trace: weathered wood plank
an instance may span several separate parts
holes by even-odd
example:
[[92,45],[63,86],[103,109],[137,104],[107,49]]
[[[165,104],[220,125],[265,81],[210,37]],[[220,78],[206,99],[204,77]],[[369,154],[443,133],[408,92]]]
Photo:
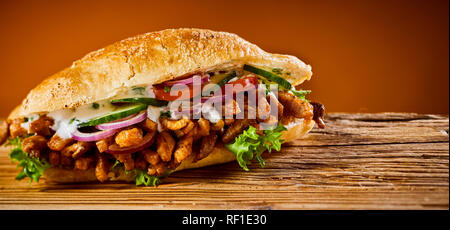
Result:
[[427,115],[396,113],[370,114],[339,114],[327,115],[327,128],[323,130],[314,129],[306,139],[286,143],[282,151],[265,155],[266,166],[263,170],[255,163],[250,166],[251,172],[245,172],[234,163],[178,172],[166,179],[164,184],[157,187],[136,187],[130,184],[97,184],[59,185],[40,183],[29,186],[26,181],[15,181],[16,169],[8,158],[6,149],[0,149],[0,209],[449,209],[449,158],[448,115]]
[[294,141],[288,144],[295,146],[321,146],[344,145],[361,145],[391,143],[425,143],[448,142],[448,132],[449,128],[447,115],[427,115],[396,113],[366,114],[355,114],[336,113],[327,115],[327,123],[329,124],[325,130],[314,129],[306,139]]

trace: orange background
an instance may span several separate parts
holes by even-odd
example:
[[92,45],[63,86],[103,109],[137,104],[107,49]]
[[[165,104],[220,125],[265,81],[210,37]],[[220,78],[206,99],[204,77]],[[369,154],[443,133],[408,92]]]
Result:
[[303,88],[314,90],[311,99],[324,103],[329,111],[364,112],[380,112],[385,111],[431,113],[449,113],[449,4],[448,0],[436,1],[272,1],[135,1],[118,1],[0,1],[0,117],[5,116],[26,96],[27,92],[48,76],[63,69],[87,53],[130,36],[168,28],[193,27],[233,32],[271,52],[293,54],[312,66],[314,74],[312,80],[304,84]]

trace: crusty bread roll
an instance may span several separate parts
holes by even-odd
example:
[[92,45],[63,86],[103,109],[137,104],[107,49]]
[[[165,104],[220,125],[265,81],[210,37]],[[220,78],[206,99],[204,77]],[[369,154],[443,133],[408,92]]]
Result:
[[[310,79],[312,74],[311,67],[293,56],[268,53],[234,34],[230,33],[199,29],[170,29],[157,32],[152,32],[123,40],[101,49],[88,54],[65,69],[48,78],[31,91],[23,101],[9,116],[9,120],[35,114],[45,113],[66,108],[75,108],[79,106],[114,97],[134,86],[155,84],[200,71],[220,70],[241,67],[245,64],[249,64],[279,68],[291,73],[286,79],[294,86]],[[58,168],[50,168],[45,171],[44,176],[47,181],[62,183],[97,181],[94,169],[84,171],[70,170]],[[223,147],[216,147],[208,157],[192,164],[194,154],[189,158],[183,161],[176,171],[223,163],[235,160],[235,155]],[[283,134],[283,138],[287,141],[299,138],[311,130],[315,121],[302,119],[295,124],[291,124]],[[121,174],[111,176],[109,180],[132,181],[132,175]]]
[[19,106],[9,116],[9,120],[31,114],[44,113],[65,108],[75,108],[81,105],[110,98],[136,85],[150,85],[160,83],[187,74],[199,71],[239,67],[246,63],[283,69],[292,74],[286,78],[294,86],[310,79],[312,74],[311,67],[293,56],[267,53],[255,45],[248,42],[234,34],[200,29],[170,29],[161,31],[149,33],[123,40],[99,50],[90,53],[67,68],[48,78],[32,90]]

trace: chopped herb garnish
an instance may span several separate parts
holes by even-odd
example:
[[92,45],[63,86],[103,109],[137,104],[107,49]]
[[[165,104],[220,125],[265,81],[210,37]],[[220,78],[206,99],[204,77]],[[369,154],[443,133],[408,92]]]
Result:
[[165,93],[169,93],[171,89],[169,86],[165,86],[164,89],[164,91]]
[[94,109],[97,109],[101,106],[97,103],[93,103],[92,106]]
[[278,68],[273,68],[272,71],[274,73],[281,75],[283,70],[284,69]]
[[133,87],[132,90],[135,94],[142,95],[144,95],[145,91],[145,88],[143,87]]
[[171,112],[169,111],[164,111],[166,112],[162,111],[160,113],[160,117],[166,117],[170,118],[171,116]]
[[118,160],[116,160],[114,164],[111,169],[112,170],[116,168],[114,167],[117,167],[121,162]]
[[290,76],[292,74],[289,72],[287,72],[286,75]]
[[78,122],[81,120],[79,120],[74,117],[75,118],[72,118],[69,122],[69,124],[71,124],[76,121]]
[[138,103],[155,106],[158,107],[166,106],[168,103],[168,101],[159,100],[155,98],[139,97],[135,97],[133,98],[129,98],[115,99],[110,101],[110,103],[114,104],[131,103]]
[[290,90],[292,91],[291,92],[296,96],[304,100],[306,99],[306,95],[312,92],[310,91],[312,90],[295,90],[294,88]]
[[110,170],[111,171],[115,173],[118,173],[116,172],[120,169],[119,168],[123,167],[123,165],[120,161],[116,159],[115,163],[113,165]]
[[134,169],[134,173],[136,182],[136,186],[142,185],[149,186],[156,186],[160,184],[161,182],[158,176],[151,176],[145,171],[137,169]]
[[29,117],[25,117],[24,120],[24,122],[30,122],[36,120],[36,118],[38,118],[42,115],[36,115]]
[[14,146],[16,147],[21,146],[21,139],[18,137],[14,138],[8,138],[8,139],[5,145],[8,146]]

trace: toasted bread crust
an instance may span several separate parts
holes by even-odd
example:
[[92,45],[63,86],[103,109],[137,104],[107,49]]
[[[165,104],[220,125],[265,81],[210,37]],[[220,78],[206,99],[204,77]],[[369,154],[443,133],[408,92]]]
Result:
[[67,68],[46,79],[29,93],[22,103],[10,115],[8,119],[12,119],[38,113],[44,113],[65,108],[75,108],[81,105],[110,98],[134,85],[150,85],[163,82],[189,73],[214,69],[219,69],[229,66],[241,66],[245,63],[283,68],[292,74],[285,78],[294,85],[300,84],[305,80],[309,80],[312,74],[311,67],[295,57],[288,55],[270,54],[234,34],[200,29],[169,29],[161,31],[148,33],[120,41],[104,48],[90,53]]

